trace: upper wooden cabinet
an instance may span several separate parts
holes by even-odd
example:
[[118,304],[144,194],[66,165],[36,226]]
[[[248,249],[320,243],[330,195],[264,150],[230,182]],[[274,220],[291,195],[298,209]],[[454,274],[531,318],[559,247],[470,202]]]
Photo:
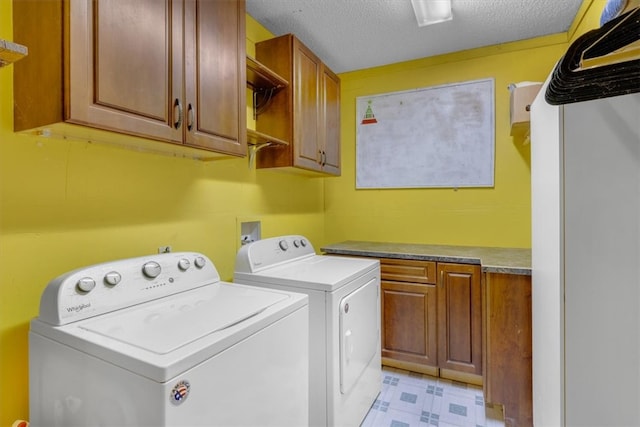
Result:
[[239,156],[246,156],[245,69],[245,0],[141,0],[126,2],[115,0],[78,0],[70,1],[14,1],[14,39],[30,47],[30,55],[16,65],[14,76],[14,126],[16,131],[45,127],[59,123],[70,123]]
[[270,99],[268,106],[256,118],[256,130],[288,142],[291,144],[264,148],[258,153],[257,168],[292,167],[334,175],[340,175],[340,80],[318,57],[294,36],[290,34],[256,43],[256,59],[289,82],[289,86],[281,90]]
[[341,171],[340,144],[340,79],[329,69],[323,65],[322,68],[322,79],[321,92],[322,96],[320,116],[321,130],[320,135],[322,143],[322,153],[323,157],[322,161],[323,171],[335,175],[340,175]]

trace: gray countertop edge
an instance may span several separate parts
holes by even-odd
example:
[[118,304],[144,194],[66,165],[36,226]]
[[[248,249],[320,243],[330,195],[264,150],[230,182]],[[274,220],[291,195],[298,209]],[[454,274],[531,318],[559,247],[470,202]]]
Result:
[[[323,252],[329,254],[358,256],[399,259],[455,263],[481,265],[482,272],[519,275],[531,275],[531,267],[526,265],[509,265],[493,262],[488,259],[484,260],[488,262],[483,263],[481,254],[476,256],[466,255],[441,255],[425,253],[404,252],[397,250],[390,251],[382,250],[371,250],[360,248],[331,247],[333,245],[328,245],[319,249]],[[469,252],[469,247],[460,247],[461,252]],[[343,242],[336,245],[345,246],[350,242]],[[508,252],[510,248],[499,248],[502,250]],[[364,242],[357,242],[358,246],[362,246]],[[403,245],[394,243],[395,248]],[[455,246],[451,246],[450,249],[455,252]],[[425,245],[426,250],[428,251],[428,245]],[[478,251],[482,251],[482,248],[477,248]],[[523,250],[518,248],[513,251]],[[496,248],[486,248],[489,250]]]

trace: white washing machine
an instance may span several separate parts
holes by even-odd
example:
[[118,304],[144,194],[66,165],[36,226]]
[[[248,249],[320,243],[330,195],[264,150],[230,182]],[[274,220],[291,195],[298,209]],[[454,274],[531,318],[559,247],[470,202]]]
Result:
[[180,252],[109,262],[72,271],[51,281],[41,297],[39,318],[32,320],[29,335],[29,369],[30,419],[32,427],[77,426],[300,426],[308,424],[308,299],[306,295],[221,282],[215,267],[207,257],[198,253]]
[[259,240],[242,247],[237,255],[234,277],[234,282],[290,292],[303,292],[309,296],[310,332],[310,426],[359,426],[381,390],[380,307],[380,268],[378,260],[317,255],[311,243],[305,237],[296,235]]

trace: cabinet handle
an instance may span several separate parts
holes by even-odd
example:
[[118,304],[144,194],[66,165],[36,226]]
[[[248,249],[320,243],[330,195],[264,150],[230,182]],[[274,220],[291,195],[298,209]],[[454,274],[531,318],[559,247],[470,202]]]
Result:
[[321,166],[325,166],[326,164],[326,152],[324,151],[320,151],[321,155]]
[[191,131],[193,127],[194,121],[194,110],[191,103],[189,103],[188,106],[187,123],[187,127],[188,131]]
[[440,273],[440,287],[442,288],[444,285],[444,270],[441,270]]
[[182,117],[183,113],[182,106],[179,99],[176,98],[174,102],[174,114],[175,112],[176,106],[178,110],[177,119],[174,123],[174,127],[175,129],[179,129],[182,123]]

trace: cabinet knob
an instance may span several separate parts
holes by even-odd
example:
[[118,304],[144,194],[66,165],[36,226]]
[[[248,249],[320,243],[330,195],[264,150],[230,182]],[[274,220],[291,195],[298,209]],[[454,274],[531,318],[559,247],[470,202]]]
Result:
[[175,129],[179,129],[182,123],[183,115],[183,113],[182,106],[180,101],[177,97],[174,102],[174,114],[177,107],[177,119],[174,123],[174,127]]

